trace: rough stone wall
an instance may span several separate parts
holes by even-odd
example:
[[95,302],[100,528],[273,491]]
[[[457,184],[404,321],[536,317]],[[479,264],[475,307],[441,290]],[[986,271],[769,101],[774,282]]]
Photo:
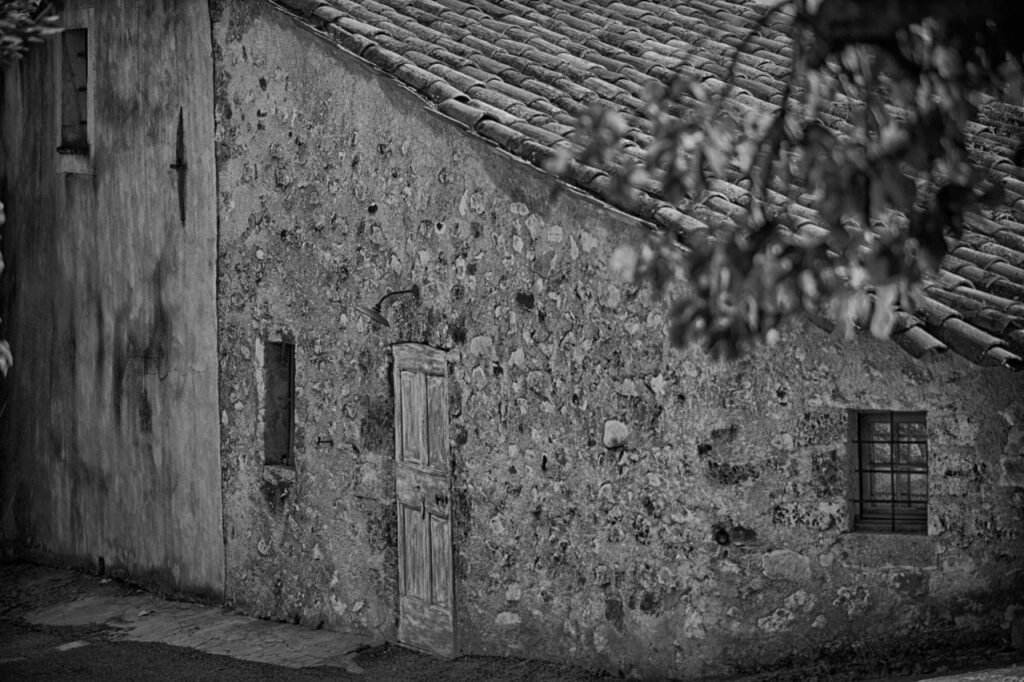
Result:
[[[1008,373],[979,370],[954,357],[921,365],[890,344],[863,339],[847,343],[812,328],[795,330],[774,347],[730,366],[666,346],[662,302],[615,278],[607,266],[614,247],[643,238],[644,228],[555,185],[425,109],[414,96],[260,3],[226,2],[214,12],[220,204],[219,286],[221,410],[229,596],[255,613],[342,628],[367,626],[392,635],[397,614],[392,410],[387,347],[410,340],[450,349],[450,413],[453,444],[457,618],[463,651],[563,659],[636,673],[718,674],[830,655],[1006,634],[1004,616],[1024,589],[1021,379]],[[920,537],[847,533],[847,409],[927,410],[931,463],[929,535]],[[264,339],[284,336],[296,340],[296,469],[263,467],[259,349]],[[385,311],[391,327],[374,326],[350,308],[416,282],[423,300],[395,299]]]

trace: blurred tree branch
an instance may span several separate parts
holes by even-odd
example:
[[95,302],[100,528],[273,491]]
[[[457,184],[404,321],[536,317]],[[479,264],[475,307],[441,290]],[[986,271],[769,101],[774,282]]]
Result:
[[[46,38],[59,32],[57,16],[49,3],[43,3],[38,0],[0,0],[0,69],[4,69],[25,55],[32,44],[39,43]],[[0,372],[4,377],[13,363],[13,359],[8,342],[0,339]],[[0,228],[6,220],[2,202],[0,202]],[[3,261],[0,257],[0,273],[3,269]]]
[[52,5],[35,0],[3,0],[0,4],[0,68],[20,59],[32,44],[41,42],[47,37],[59,32],[57,15],[53,10]]
[[[660,187],[660,196],[685,211],[700,206],[712,185],[745,192],[745,214],[717,221],[707,229],[673,235],[683,255],[670,255],[671,248],[643,249],[631,274],[661,290],[671,278],[666,270],[685,275],[686,291],[669,309],[670,336],[677,345],[699,343],[717,357],[735,357],[757,343],[774,341],[784,321],[803,313],[819,319],[823,311],[848,331],[863,325],[882,338],[893,331],[899,309],[910,310],[921,277],[936,270],[947,251],[947,236],[960,236],[965,213],[1001,202],[1001,187],[970,162],[965,131],[985,93],[999,93],[1008,72],[1020,75],[1020,56],[1024,50],[1024,3],[989,0],[788,0],[771,7],[735,52],[724,93],[712,94],[701,83],[679,76],[671,83],[648,86],[645,110],[654,132],[643,164],[615,155],[626,126],[616,113],[596,109],[580,120],[581,161],[611,167],[620,204],[629,204],[633,186]],[[732,100],[736,64],[752,36],[776,13],[786,12],[793,57],[788,76],[781,85],[782,105],[770,110],[747,109]],[[793,212],[808,195],[821,229],[807,230],[803,204]]]

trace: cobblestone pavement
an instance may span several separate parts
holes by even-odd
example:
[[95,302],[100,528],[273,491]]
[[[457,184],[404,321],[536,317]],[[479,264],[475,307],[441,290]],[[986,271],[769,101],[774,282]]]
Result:
[[[0,564],[0,626],[0,675],[26,661],[14,651],[34,638],[50,638],[36,646],[36,658],[40,649],[78,657],[82,675],[70,674],[73,679],[137,679],[127,662],[123,672],[107,661],[103,670],[87,671],[93,660],[81,655],[88,647],[107,658],[117,655],[116,642],[176,647],[226,659],[183,658],[184,663],[171,663],[167,679],[188,671],[173,666],[193,666],[192,679],[272,679],[276,680],[337,679],[370,680],[519,680],[584,681],[608,678],[602,674],[546,662],[468,657],[446,662],[386,644],[381,638],[362,633],[342,633],[249,618],[219,607],[164,599],[116,581],[60,569],[23,564]],[[985,658],[983,654],[965,656],[950,669],[975,668],[971,672],[876,677],[865,670],[847,670],[837,674],[793,670],[746,677],[743,682],[778,682],[784,680],[886,680],[942,682],[1024,682],[1024,667],[1020,658],[1006,652]],[[162,656],[174,662],[174,649],[128,649],[124,650],[137,661],[145,661],[147,656]],[[233,669],[219,661],[247,661]],[[61,675],[47,679],[66,679],[69,675],[62,669]],[[145,679],[159,679],[137,668]],[[977,670],[991,665],[1003,665],[999,669]]]

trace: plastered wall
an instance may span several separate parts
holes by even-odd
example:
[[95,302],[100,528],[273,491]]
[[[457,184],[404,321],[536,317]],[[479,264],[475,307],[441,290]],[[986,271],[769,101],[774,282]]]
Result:
[[[211,49],[207,3],[192,0],[163,5],[123,2],[66,2],[66,17],[89,9],[92,139],[87,173],[59,171],[54,57],[60,38],[34,47],[26,57],[3,73],[0,193],[8,219],[3,229],[3,332],[13,348],[14,367],[0,385],[2,539],[8,553],[27,553],[105,570],[169,590],[220,596],[224,577],[216,378],[215,259],[216,231]],[[188,165],[180,200],[175,162]]]

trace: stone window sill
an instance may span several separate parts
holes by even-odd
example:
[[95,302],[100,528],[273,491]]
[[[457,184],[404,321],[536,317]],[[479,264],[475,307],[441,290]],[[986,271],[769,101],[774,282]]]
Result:
[[265,464],[262,469],[262,476],[264,480],[275,483],[286,482],[294,482],[296,479],[296,471],[294,467],[290,466],[275,464]]

